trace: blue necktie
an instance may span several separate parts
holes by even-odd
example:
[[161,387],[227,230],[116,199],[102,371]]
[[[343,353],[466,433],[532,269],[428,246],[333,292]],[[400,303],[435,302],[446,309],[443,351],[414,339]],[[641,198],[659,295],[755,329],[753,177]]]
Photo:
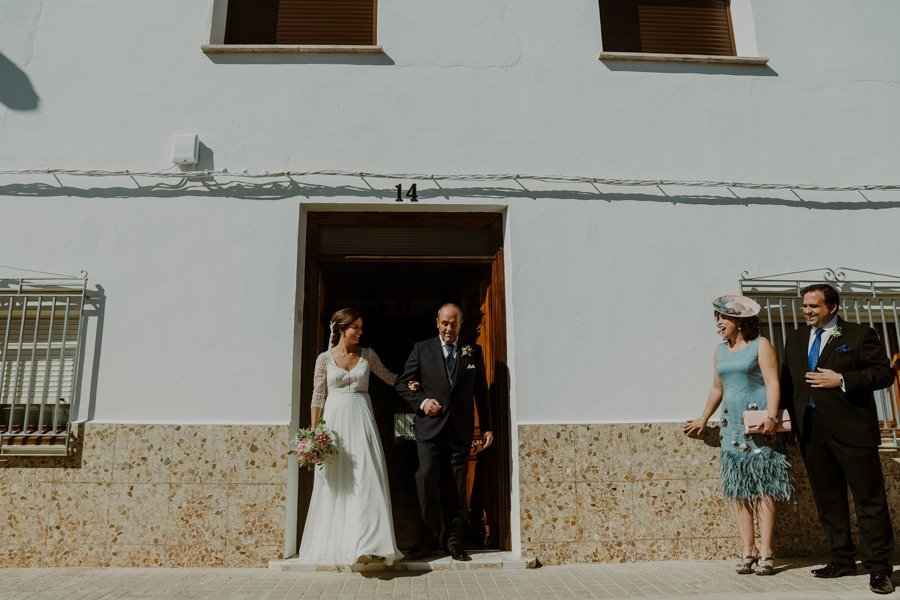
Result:
[[[821,346],[821,340],[824,329],[820,328],[815,331],[815,336],[808,357],[808,372],[812,372],[815,371],[820,354]],[[812,392],[810,395],[808,402],[809,407],[815,408],[815,403],[812,397]]]
[[455,348],[455,344],[448,344],[447,347],[447,353],[445,357],[445,363],[449,380],[452,382],[454,369],[456,364],[456,357],[454,352]]

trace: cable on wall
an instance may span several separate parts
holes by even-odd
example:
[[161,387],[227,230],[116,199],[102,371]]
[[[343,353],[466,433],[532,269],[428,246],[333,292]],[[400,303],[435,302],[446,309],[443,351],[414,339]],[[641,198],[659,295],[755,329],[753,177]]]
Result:
[[464,181],[488,182],[505,181],[536,181],[550,183],[577,183],[619,186],[673,186],[696,187],[721,187],[745,189],[819,191],[847,191],[851,192],[900,190],[900,184],[885,184],[834,186],[807,184],[762,183],[658,179],[654,180],[601,178],[595,177],[516,174],[441,174],[419,173],[383,173],[336,170],[324,170],[259,172],[219,170],[197,171],[158,171],[47,169],[23,169],[19,170],[0,170],[0,176],[45,175],[66,175],[84,177],[140,177],[185,179],[227,177],[240,179],[321,176],[403,180]]

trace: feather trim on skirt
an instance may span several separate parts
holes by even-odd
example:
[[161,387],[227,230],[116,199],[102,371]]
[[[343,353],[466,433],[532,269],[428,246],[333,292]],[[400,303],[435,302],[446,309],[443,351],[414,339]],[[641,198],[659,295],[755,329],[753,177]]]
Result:
[[725,498],[731,500],[755,500],[765,495],[780,501],[788,501],[793,493],[793,485],[791,473],[791,465],[784,454],[769,447],[762,447],[760,453],[723,451],[720,458],[722,475],[722,491]]

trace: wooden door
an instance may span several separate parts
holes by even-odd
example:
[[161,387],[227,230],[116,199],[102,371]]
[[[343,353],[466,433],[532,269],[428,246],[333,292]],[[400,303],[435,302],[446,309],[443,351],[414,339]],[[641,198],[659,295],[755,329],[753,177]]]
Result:
[[[506,363],[502,249],[502,216],[497,214],[454,214],[453,219],[431,213],[386,214],[382,213],[310,213],[308,217],[300,388],[300,428],[309,425],[308,399],[312,390],[312,375],[316,357],[324,348],[329,309],[324,272],[330,273],[337,266],[365,269],[390,269],[410,265],[431,266],[443,272],[455,268],[461,273],[469,272],[471,276],[455,279],[460,282],[459,294],[464,312],[464,334],[483,347],[490,390],[495,441],[493,447],[479,457],[478,474],[473,473],[472,486],[474,499],[487,518],[490,529],[489,547],[511,550],[510,524],[511,462],[509,404]],[[298,540],[301,536],[312,487],[312,476],[302,472],[299,498]],[[461,231],[489,231],[490,235],[480,233],[469,252],[459,252],[459,246],[439,243],[443,239],[452,239],[457,228]],[[395,230],[402,230],[403,239],[420,238],[430,252],[402,254],[396,251],[403,243],[394,244],[390,237]],[[351,236],[345,252],[339,238],[335,241],[335,232],[340,236]],[[478,324],[477,332],[465,332],[467,322]],[[368,227],[373,230],[371,234],[360,231]],[[474,491],[480,484],[481,496]]]

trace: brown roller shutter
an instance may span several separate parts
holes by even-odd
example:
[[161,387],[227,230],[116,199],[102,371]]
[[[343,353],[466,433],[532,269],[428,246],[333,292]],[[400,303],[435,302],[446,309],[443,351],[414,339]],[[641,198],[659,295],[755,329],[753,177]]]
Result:
[[376,45],[376,0],[280,0],[278,4],[278,16],[276,34],[276,44],[339,45]]
[[601,29],[604,51],[715,55],[735,56],[735,52],[728,4],[728,0],[600,0]]
[[229,44],[274,44],[276,27],[278,0],[229,0],[227,14],[225,38],[224,43]]

